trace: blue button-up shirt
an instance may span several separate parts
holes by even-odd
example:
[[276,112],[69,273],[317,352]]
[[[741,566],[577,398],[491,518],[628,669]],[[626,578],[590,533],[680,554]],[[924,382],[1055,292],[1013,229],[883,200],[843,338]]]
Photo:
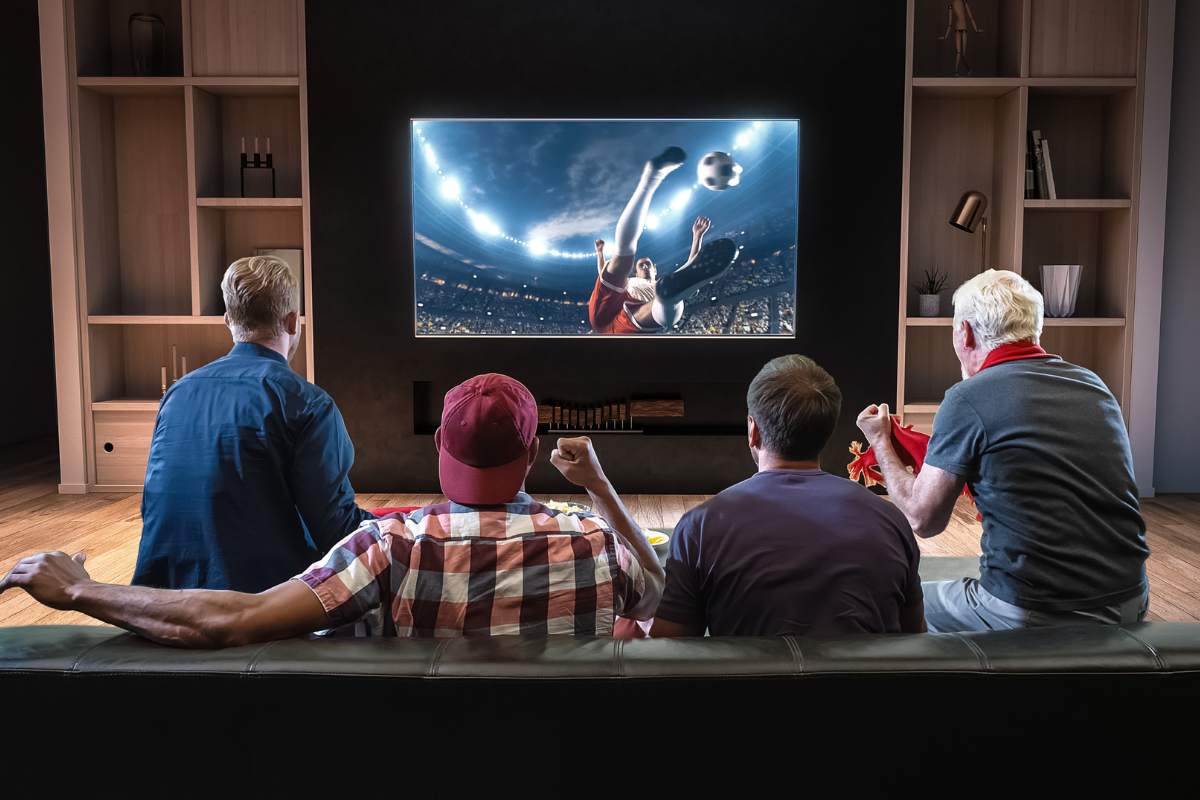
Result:
[[169,388],[159,408],[149,455],[142,507],[143,530],[133,584],[160,587],[226,589],[247,592],[261,592],[302,572],[371,515],[356,506],[348,474],[353,462],[353,448],[339,411],[327,393],[294,373],[282,355],[254,343],[237,343],[228,355],[183,377]]

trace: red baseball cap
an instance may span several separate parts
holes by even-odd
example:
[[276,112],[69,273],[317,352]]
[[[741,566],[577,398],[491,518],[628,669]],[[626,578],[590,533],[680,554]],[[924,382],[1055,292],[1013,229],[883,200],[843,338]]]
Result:
[[445,397],[440,431],[439,474],[442,491],[450,501],[466,505],[496,505],[510,502],[520,490],[526,476],[527,454],[534,441],[538,422],[536,402],[525,386],[508,376],[492,373],[472,378],[449,391]]

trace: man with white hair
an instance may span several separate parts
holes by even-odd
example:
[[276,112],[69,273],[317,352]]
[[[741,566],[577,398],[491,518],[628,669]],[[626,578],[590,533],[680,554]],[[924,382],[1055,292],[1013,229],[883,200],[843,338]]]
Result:
[[972,490],[983,519],[981,578],[923,583],[928,630],[936,632],[1017,628],[1074,622],[1127,623],[1143,620],[1148,608],[1145,527],[1140,515],[1128,439],[1120,407],[1110,391],[1094,373],[1045,352],[1038,344],[1043,322],[1043,297],[1026,281],[1014,272],[989,270],[964,283],[954,294],[953,345],[965,379],[948,390],[939,408],[924,465],[915,476],[907,472],[891,443],[888,406],[868,406],[857,420],[876,454],[891,498],[921,538],[943,532],[965,483]]
[[330,395],[295,373],[288,365],[300,342],[298,281],[286,262],[274,255],[241,258],[228,267],[221,284],[226,308],[225,319],[235,343],[229,354],[184,376],[168,389],[160,404],[147,465],[142,508],[143,527],[133,584],[172,589],[221,589],[257,593],[293,576],[372,516],[357,506],[348,475],[355,455],[341,416]]

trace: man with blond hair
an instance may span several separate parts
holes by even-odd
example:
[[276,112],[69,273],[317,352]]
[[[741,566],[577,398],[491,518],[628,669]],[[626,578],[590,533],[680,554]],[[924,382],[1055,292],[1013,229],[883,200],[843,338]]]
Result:
[[868,406],[857,421],[875,451],[892,501],[905,514],[918,537],[933,537],[945,529],[964,484],[971,488],[983,519],[981,578],[923,583],[926,621],[931,631],[991,630],[1077,622],[1121,624],[1143,620],[1148,608],[1145,527],[1140,515],[1128,439],[1119,405],[1100,377],[1044,351],[1039,345],[1044,314],[1041,293],[1014,272],[989,270],[964,283],[954,294],[953,345],[965,379],[949,389],[939,409],[924,465],[916,476],[909,474],[891,444],[888,406]]
[[372,515],[357,507],[348,477],[354,451],[338,409],[329,395],[292,371],[288,363],[300,343],[298,282],[287,263],[274,255],[239,258],[227,269],[221,284],[226,307],[225,319],[235,343],[229,354],[184,376],[168,389],[160,405],[148,460],[142,507],[143,529],[133,584],[174,589],[199,588],[257,592],[276,585],[303,569]]

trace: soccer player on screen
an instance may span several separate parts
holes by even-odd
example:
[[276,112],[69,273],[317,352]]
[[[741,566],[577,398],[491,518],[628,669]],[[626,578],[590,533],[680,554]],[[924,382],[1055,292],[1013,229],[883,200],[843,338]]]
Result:
[[696,287],[717,277],[731,266],[738,250],[731,239],[721,238],[701,247],[701,241],[711,222],[705,217],[699,217],[693,225],[693,242],[689,259],[681,268],[659,279],[656,267],[649,258],[636,259],[637,242],[644,227],[651,199],[665,177],[684,163],[686,155],[680,147],[670,147],[660,155],[646,163],[640,180],[616,227],[616,253],[606,261],[604,255],[604,240],[596,240],[599,274],[589,304],[589,316],[594,331],[603,334],[635,334],[660,332],[671,329],[681,318],[685,299]]

